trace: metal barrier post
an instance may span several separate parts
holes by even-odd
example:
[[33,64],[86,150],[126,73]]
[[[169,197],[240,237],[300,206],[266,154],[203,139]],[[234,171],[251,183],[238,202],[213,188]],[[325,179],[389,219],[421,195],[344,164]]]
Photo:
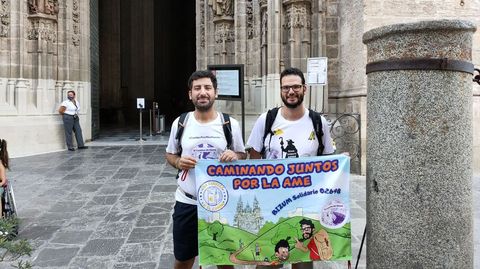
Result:
[[151,138],[152,134],[152,109],[150,109],[149,112],[149,129],[150,133],[149,135]]
[[144,109],[139,109],[139,136],[138,140],[141,144],[142,143],[146,140],[144,138],[143,140],[142,127],[142,110]]

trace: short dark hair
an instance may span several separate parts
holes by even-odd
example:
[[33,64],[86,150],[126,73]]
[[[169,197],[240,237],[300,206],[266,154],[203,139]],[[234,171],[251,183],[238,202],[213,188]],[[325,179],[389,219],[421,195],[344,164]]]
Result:
[[188,89],[191,90],[193,85],[193,81],[196,80],[203,78],[210,78],[211,81],[215,90],[217,89],[217,80],[215,75],[209,70],[200,70],[193,72],[188,81]]
[[9,169],[9,158],[7,148],[7,141],[4,139],[0,139],[0,161],[6,169]]
[[70,93],[74,93],[72,94],[75,95],[76,97],[76,95],[75,91],[71,90],[67,91],[67,96],[69,92]]
[[278,252],[279,248],[282,247],[289,249],[289,244],[287,240],[283,239],[281,239],[275,246],[275,252]]
[[314,225],[312,221],[307,219],[303,219],[298,223],[301,225],[308,225],[313,229],[314,229]]
[[284,76],[293,75],[299,76],[301,78],[302,84],[305,84],[305,80],[303,72],[299,69],[294,67],[289,67],[282,71],[280,75],[280,84],[281,82],[281,81]]

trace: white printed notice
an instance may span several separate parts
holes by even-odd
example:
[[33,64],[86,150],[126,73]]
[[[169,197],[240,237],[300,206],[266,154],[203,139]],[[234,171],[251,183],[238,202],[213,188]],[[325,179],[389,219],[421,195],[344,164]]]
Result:
[[307,84],[312,85],[316,84],[319,85],[326,85],[327,83],[327,64],[328,58],[326,57],[318,57],[314,58],[308,58],[307,61]]
[[237,70],[215,70],[215,74],[218,82],[218,91],[219,95],[226,96],[240,96],[239,81],[239,71]]

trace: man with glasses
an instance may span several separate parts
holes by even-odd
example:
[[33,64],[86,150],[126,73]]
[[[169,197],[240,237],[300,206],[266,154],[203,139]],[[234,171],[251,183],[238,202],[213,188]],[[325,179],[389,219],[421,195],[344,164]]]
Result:
[[[320,229],[319,231],[314,234],[315,230],[315,227],[313,223],[310,219],[302,219],[300,222],[302,234],[303,239],[297,240],[295,247],[300,250],[304,252],[309,252],[310,259],[315,260],[328,260],[332,257],[333,253],[328,234],[324,229]],[[306,243],[306,246],[303,244]]]
[[303,219],[298,223],[300,223],[302,232],[302,237],[303,237],[301,241],[304,241],[309,239],[312,237],[314,229],[314,225],[312,221],[308,219]]
[[[303,102],[307,89],[304,76],[301,70],[292,67],[284,70],[280,76],[280,93],[284,106],[280,107],[271,127],[270,134],[264,138],[266,125],[267,112],[262,114],[257,120],[253,128],[247,143],[250,148],[249,152],[251,159],[274,159],[302,157],[333,154],[335,150],[333,146],[328,124],[325,118],[321,117],[323,134],[321,138],[317,137],[308,109],[304,107]],[[313,268],[312,262],[292,264],[293,269]],[[323,145],[323,150],[319,151],[319,145]],[[270,268],[268,267],[256,267],[259,268]],[[321,143],[317,140],[321,139]]]

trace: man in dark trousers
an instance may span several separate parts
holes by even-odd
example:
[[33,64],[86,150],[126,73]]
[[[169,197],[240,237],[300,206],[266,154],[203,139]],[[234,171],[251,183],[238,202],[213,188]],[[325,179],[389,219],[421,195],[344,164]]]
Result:
[[[266,126],[267,112],[262,114],[257,120],[248,139],[247,144],[251,148],[249,152],[251,159],[271,159],[290,158],[312,156],[333,154],[335,150],[332,141],[326,119],[321,116],[321,126],[323,133],[322,137],[317,137],[314,126],[310,117],[308,109],[304,107],[303,101],[306,94],[307,89],[304,76],[302,71],[296,68],[287,68],[280,74],[280,93],[284,106],[279,108],[270,130],[268,135],[264,138]],[[313,262],[292,264],[292,269],[302,269],[313,268]],[[284,148],[284,140],[289,144]],[[324,150],[318,150],[321,144]],[[258,268],[272,268],[263,266]]]
[[[180,171],[177,177],[178,187],[175,196],[176,201],[173,216],[173,233],[175,264],[174,269],[191,269],[198,254],[197,209],[195,176],[194,169],[198,159],[217,159],[222,162],[229,162],[241,159],[245,159],[246,155],[240,128],[238,122],[230,117],[228,123],[231,127],[230,137],[231,144],[229,149],[227,136],[224,129],[225,115],[215,110],[213,105],[218,93],[216,76],[210,71],[196,71],[191,76],[188,83],[190,99],[195,106],[195,110],[178,118],[173,122],[166,152],[166,156],[168,163]],[[176,135],[179,128],[183,128],[182,134],[180,138]],[[221,268],[233,268],[233,266],[217,266]],[[184,121],[178,126],[182,117]]]

